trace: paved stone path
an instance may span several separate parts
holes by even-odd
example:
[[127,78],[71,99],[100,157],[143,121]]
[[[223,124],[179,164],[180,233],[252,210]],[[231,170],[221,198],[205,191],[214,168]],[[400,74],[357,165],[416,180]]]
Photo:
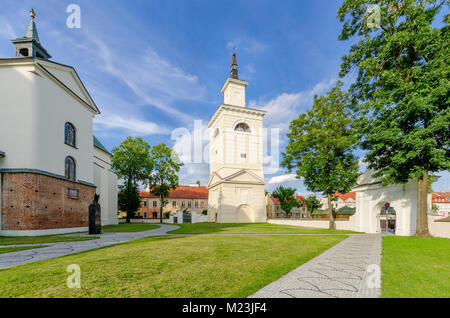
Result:
[[373,282],[374,272],[367,271],[369,265],[373,264],[380,265],[381,257],[381,235],[371,234],[360,234],[358,235],[353,235],[306,263],[274,282],[261,289],[249,297],[252,298],[372,298],[380,297],[380,288],[368,288],[368,281]]
[[[169,231],[179,228],[178,226],[168,225],[161,225],[161,227],[157,229],[141,232],[109,232],[95,236],[100,236],[100,239],[85,241],[34,244],[18,245],[16,246],[49,246],[46,247],[4,254],[0,254],[0,268],[7,268],[24,264],[43,260],[67,255],[102,247],[152,236],[159,236],[164,235]],[[81,234],[72,234],[74,235],[87,236],[83,233]],[[13,247],[16,245],[10,245],[8,246],[0,246],[1,247]]]

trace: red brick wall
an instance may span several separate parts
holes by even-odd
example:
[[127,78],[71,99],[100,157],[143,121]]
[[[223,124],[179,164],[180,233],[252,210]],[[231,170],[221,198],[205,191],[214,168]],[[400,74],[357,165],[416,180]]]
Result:
[[[2,230],[40,230],[65,228],[84,227],[88,227],[88,208],[93,199],[96,188],[94,187],[43,175],[31,173],[2,173],[1,194],[2,198],[1,202],[2,206],[1,213]],[[67,192],[68,188],[79,190],[79,200],[67,198]]]

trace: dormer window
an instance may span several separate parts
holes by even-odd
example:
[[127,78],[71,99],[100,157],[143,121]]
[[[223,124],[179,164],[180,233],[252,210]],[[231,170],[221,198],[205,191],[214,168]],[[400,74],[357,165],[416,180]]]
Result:
[[76,139],[75,130],[74,126],[70,123],[67,122],[65,125],[65,144],[70,145],[68,146],[76,147]]
[[236,126],[234,130],[240,132],[252,133],[251,132],[250,127],[245,123],[240,123],[237,125]]

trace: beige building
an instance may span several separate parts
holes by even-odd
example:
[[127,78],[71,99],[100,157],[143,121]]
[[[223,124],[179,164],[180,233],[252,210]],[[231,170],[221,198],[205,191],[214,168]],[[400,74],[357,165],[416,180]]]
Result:
[[265,222],[267,218],[265,205],[264,176],[262,167],[263,147],[263,118],[266,112],[262,110],[247,108],[245,101],[245,90],[248,83],[238,79],[238,68],[235,54],[233,54],[230,76],[223,86],[221,91],[224,95],[224,102],[217,110],[208,124],[210,131],[210,177],[208,185],[209,192],[208,209],[208,220],[212,222],[227,223]]
[[[180,210],[187,210],[190,212],[194,211],[200,214],[207,209],[208,201],[208,190],[206,187],[194,186],[180,186],[175,190],[170,191],[169,197],[163,207],[163,213],[168,212],[172,214]],[[158,219],[160,212],[161,202],[158,196],[154,195],[149,192],[140,192],[141,202],[141,208],[137,211],[136,216],[148,219]]]
[[438,215],[445,218],[450,216],[450,192],[438,192],[432,194],[432,206],[434,206],[437,210]]
[[[268,194],[266,197],[266,202],[267,218],[284,218],[288,216],[283,209],[282,211],[279,201],[272,195]],[[299,202],[300,206],[292,209],[289,218],[307,218],[308,214],[307,207],[305,200],[305,198],[301,196],[296,197]]]
[[[344,194],[336,192],[333,196],[334,200],[332,201],[332,205],[333,209],[338,210],[344,207],[355,208],[356,208],[356,192],[349,192]],[[328,211],[328,199],[325,195],[321,200],[320,202],[322,205],[321,209],[326,211],[327,209]]]

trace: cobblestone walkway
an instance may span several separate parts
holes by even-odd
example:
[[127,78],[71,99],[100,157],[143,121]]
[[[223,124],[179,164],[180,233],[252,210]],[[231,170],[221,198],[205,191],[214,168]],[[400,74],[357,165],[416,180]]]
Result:
[[[24,264],[43,260],[67,255],[102,247],[152,236],[159,236],[164,235],[169,231],[175,230],[179,226],[167,225],[161,225],[161,227],[157,229],[141,232],[124,232],[118,233],[109,232],[95,236],[100,236],[100,239],[85,241],[50,243],[38,244],[16,245],[19,246],[48,246],[41,248],[3,254],[0,254],[0,268],[7,268]],[[1,246],[0,247],[13,247],[13,245]],[[75,235],[86,236],[86,234],[73,234]]]
[[368,288],[368,281],[373,282],[374,275],[374,271],[368,271],[368,266],[372,264],[380,265],[381,255],[381,235],[363,234],[358,235],[353,235],[306,263],[274,282],[261,289],[249,297],[251,298],[375,298],[380,297],[380,288]]

